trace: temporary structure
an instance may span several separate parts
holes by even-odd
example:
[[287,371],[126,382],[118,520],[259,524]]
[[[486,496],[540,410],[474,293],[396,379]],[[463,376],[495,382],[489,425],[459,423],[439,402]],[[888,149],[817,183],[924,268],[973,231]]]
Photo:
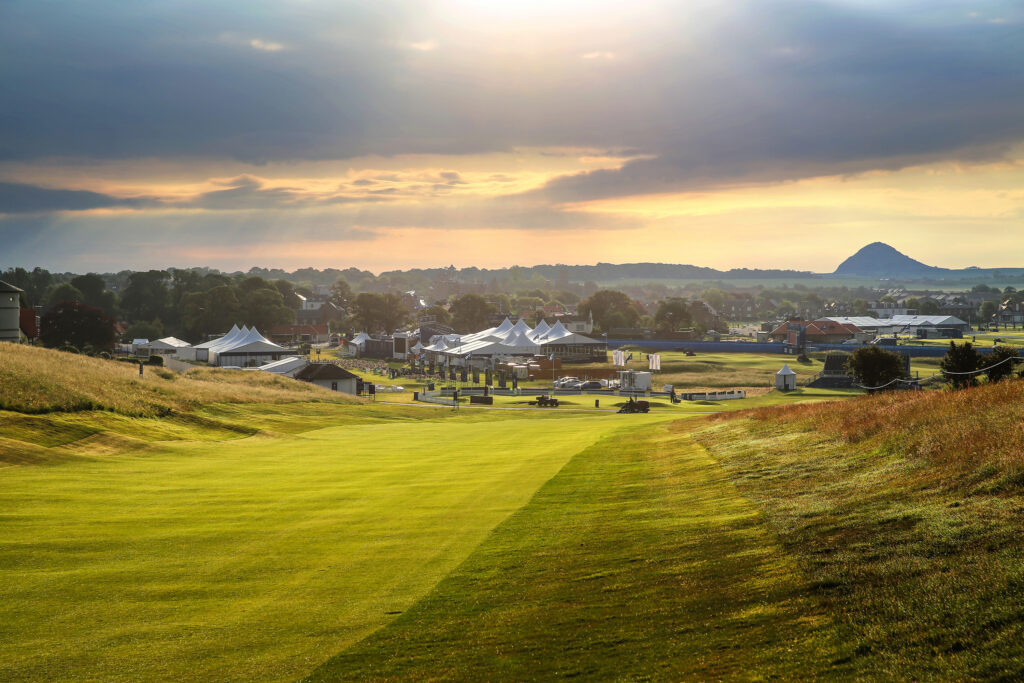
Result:
[[790,391],[796,389],[796,373],[785,363],[782,368],[776,373],[776,389],[783,391]]

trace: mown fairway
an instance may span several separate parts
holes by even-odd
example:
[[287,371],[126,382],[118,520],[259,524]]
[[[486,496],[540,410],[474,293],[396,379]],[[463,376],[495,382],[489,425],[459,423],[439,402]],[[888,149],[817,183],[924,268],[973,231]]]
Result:
[[74,459],[0,469],[0,679],[132,678],[137,679],[286,679],[300,676],[404,611],[462,561],[511,512],[520,507],[574,455],[623,423],[614,416],[575,417],[556,420],[509,414],[452,418],[444,411],[443,419],[379,420],[324,429],[292,437],[259,435],[231,441],[166,443],[137,452],[110,452],[109,443],[97,458],[81,445]]
[[828,617],[804,587],[797,565],[762,527],[756,508],[736,490],[709,454],[672,426],[689,426],[685,421],[621,430],[579,454],[522,509],[495,530],[484,544],[428,596],[390,625],[331,660],[312,675],[310,680],[515,680],[569,678],[592,680],[758,680],[773,676],[810,678],[846,670]]

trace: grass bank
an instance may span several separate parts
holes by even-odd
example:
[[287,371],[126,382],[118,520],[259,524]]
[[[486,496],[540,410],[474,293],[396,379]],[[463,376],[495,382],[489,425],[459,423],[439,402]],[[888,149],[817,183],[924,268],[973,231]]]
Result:
[[153,367],[146,367],[140,378],[137,365],[28,346],[4,343],[0,347],[0,410],[34,414],[96,410],[102,410],[130,416],[150,417],[170,414],[174,411],[189,411],[213,403],[269,403],[308,402],[355,403],[356,399],[306,383],[265,373],[196,368],[183,375]]
[[771,533],[796,560],[814,594],[820,598],[835,621],[843,641],[851,644],[850,666],[868,679],[1018,680],[1024,676],[1024,558],[1024,429],[1020,429],[1024,382],[1014,381],[958,392],[903,393],[866,397],[842,403],[757,411],[747,416],[718,416],[713,425],[696,433],[696,437],[728,472],[740,491],[756,502]]

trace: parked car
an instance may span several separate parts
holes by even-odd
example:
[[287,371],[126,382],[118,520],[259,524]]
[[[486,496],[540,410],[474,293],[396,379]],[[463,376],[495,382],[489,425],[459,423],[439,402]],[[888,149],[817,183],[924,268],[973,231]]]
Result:
[[604,388],[600,381],[595,380],[591,380],[580,383],[579,389],[584,390],[599,390]]
[[581,381],[577,377],[573,377],[562,377],[554,381],[554,388],[567,388],[567,384],[574,383]]

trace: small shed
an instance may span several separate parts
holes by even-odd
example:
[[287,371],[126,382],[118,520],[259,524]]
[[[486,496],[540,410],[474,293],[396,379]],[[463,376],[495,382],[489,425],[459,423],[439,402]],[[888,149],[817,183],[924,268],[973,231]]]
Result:
[[782,391],[788,391],[795,390],[796,386],[796,373],[785,363],[782,368],[776,373],[776,389]]
[[332,363],[311,363],[294,374],[295,379],[306,381],[331,390],[354,395],[357,393],[358,376],[339,366]]

